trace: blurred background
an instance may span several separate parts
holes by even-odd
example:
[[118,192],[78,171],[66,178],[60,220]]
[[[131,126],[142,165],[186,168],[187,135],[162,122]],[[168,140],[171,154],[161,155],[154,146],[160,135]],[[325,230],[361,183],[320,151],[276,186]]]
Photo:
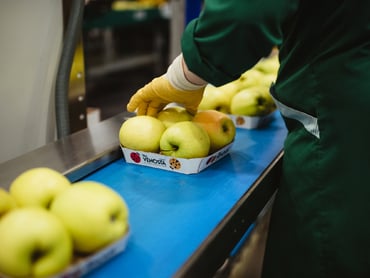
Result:
[[166,13],[168,3],[161,1],[146,2],[142,1],[131,1],[130,5],[126,3],[108,0],[90,1],[85,8],[84,19],[83,38],[86,73],[86,102],[90,110],[100,114],[100,119],[103,120],[123,111],[131,95],[155,76],[164,73],[167,67],[170,56],[169,36],[170,28],[169,11]]
[[2,41],[0,45],[0,140],[0,163],[9,160],[40,147],[91,126],[126,110],[126,104],[133,93],[153,78],[165,72],[170,61],[180,53],[180,40],[185,24],[200,13],[202,0],[53,0],[1,0],[0,5],[0,34]]

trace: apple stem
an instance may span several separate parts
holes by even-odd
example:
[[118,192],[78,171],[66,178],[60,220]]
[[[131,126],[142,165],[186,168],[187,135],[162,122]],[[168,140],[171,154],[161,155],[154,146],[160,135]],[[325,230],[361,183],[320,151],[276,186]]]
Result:
[[171,144],[172,150],[177,151],[179,148],[179,146]]
[[38,261],[44,254],[45,253],[41,250],[34,250],[31,255],[31,262],[32,264]]
[[112,214],[110,218],[110,220],[111,222],[115,222],[118,216],[118,214]]
[[45,208],[48,210],[49,210],[53,201],[53,199],[52,199],[48,200],[49,201],[45,204]]
[[256,100],[258,101],[258,105],[264,105],[266,101],[263,97],[260,97]]

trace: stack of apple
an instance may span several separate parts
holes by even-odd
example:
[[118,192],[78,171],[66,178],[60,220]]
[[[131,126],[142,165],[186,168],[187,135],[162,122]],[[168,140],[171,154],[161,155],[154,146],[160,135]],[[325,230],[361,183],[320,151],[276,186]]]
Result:
[[238,79],[222,86],[216,87],[212,85],[207,85],[203,98],[199,106],[199,110],[205,110],[212,109],[229,114],[254,117],[267,115],[274,111],[276,108],[275,104],[270,95],[269,90],[271,85],[276,79],[279,66],[278,54],[274,54],[266,58],[261,59],[254,67],[247,71]]
[[44,167],[40,167],[27,170],[19,175],[11,184],[9,190],[0,189],[0,274],[12,277],[48,277],[64,271],[72,264],[77,256],[92,254],[126,235],[128,231],[128,209],[125,202],[118,193],[103,184],[92,181],[83,181],[72,183],[63,175],[57,171]]
[[123,123],[119,131],[119,139],[121,146],[129,149],[147,152],[158,153],[168,156],[187,159],[205,157],[231,143],[234,139],[236,131],[235,125],[231,118],[224,113],[213,110],[200,111],[193,115],[188,112],[184,107],[171,105],[158,113],[157,117],[147,116],[135,116],[128,119]]

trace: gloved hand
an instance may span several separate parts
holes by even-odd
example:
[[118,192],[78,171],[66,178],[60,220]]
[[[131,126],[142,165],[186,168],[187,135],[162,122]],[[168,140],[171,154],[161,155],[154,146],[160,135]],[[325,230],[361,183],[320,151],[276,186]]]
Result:
[[168,68],[166,74],[154,79],[148,84],[136,92],[131,98],[127,106],[127,110],[130,112],[137,112],[137,115],[145,115],[156,116],[158,112],[162,110],[168,103],[176,103],[184,106],[191,114],[196,114],[198,106],[203,96],[204,89],[206,85],[206,81],[205,81],[189,70],[181,54],[172,61],[172,63]]
[[158,112],[162,110],[168,103],[177,103],[182,105],[192,114],[196,114],[198,106],[203,96],[204,87],[200,88],[196,90],[188,91],[179,90],[172,86],[166,76],[167,75],[162,75],[162,76],[155,78],[149,83],[135,93],[131,98],[127,106],[127,110],[133,113],[136,109],[137,115],[145,115],[156,116]]

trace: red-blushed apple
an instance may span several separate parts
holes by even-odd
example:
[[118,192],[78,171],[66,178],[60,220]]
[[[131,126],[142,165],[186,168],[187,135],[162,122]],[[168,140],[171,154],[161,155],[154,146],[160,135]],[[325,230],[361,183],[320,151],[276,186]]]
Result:
[[179,122],[172,125],[168,128],[166,130],[163,134],[160,141],[160,153],[164,155],[171,156],[179,158],[198,158],[207,156],[209,152],[210,146],[210,140],[208,135],[206,131],[201,127],[192,121],[182,121],[184,122]]
[[230,117],[226,114],[215,110],[206,110],[204,111],[198,111],[193,118],[193,122],[201,126],[207,133],[210,139],[210,152],[214,152],[229,144],[234,140],[236,133],[236,128],[234,123]]
[[163,122],[158,119],[154,117],[145,115],[135,116],[126,120],[121,126],[119,133],[119,138],[120,144],[124,147],[135,150],[155,153],[159,152],[159,142],[162,135],[166,128]]
[[51,205],[50,210],[52,213],[58,216],[66,227],[72,238],[73,242],[74,250],[81,253],[92,253],[124,236],[128,231],[129,225],[128,221],[129,213],[125,200],[115,191],[106,185],[92,181],[81,181],[75,183],[67,190],[56,197]]
[[10,277],[50,277],[64,270],[71,263],[73,254],[72,240],[66,229],[57,216],[44,208],[38,207],[23,207],[12,210],[0,219],[0,273],[6,274]]
[[167,128],[173,124],[177,122],[186,121],[191,121],[193,117],[193,115],[188,112],[184,107],[178,106],[169,106],[164,109],[157,114],[157,118],[163,122],[166,127]]
[[37,168],[32,168],[23,172],[14,179],[10,185],[9,191],[11,195],[15,200],[18,206],[22,207],[25,206],[37,206],[47,208],[55,197],[56,196],[71,186],[71,182],[61,173],[53,169],[45,167],[35,167]]

